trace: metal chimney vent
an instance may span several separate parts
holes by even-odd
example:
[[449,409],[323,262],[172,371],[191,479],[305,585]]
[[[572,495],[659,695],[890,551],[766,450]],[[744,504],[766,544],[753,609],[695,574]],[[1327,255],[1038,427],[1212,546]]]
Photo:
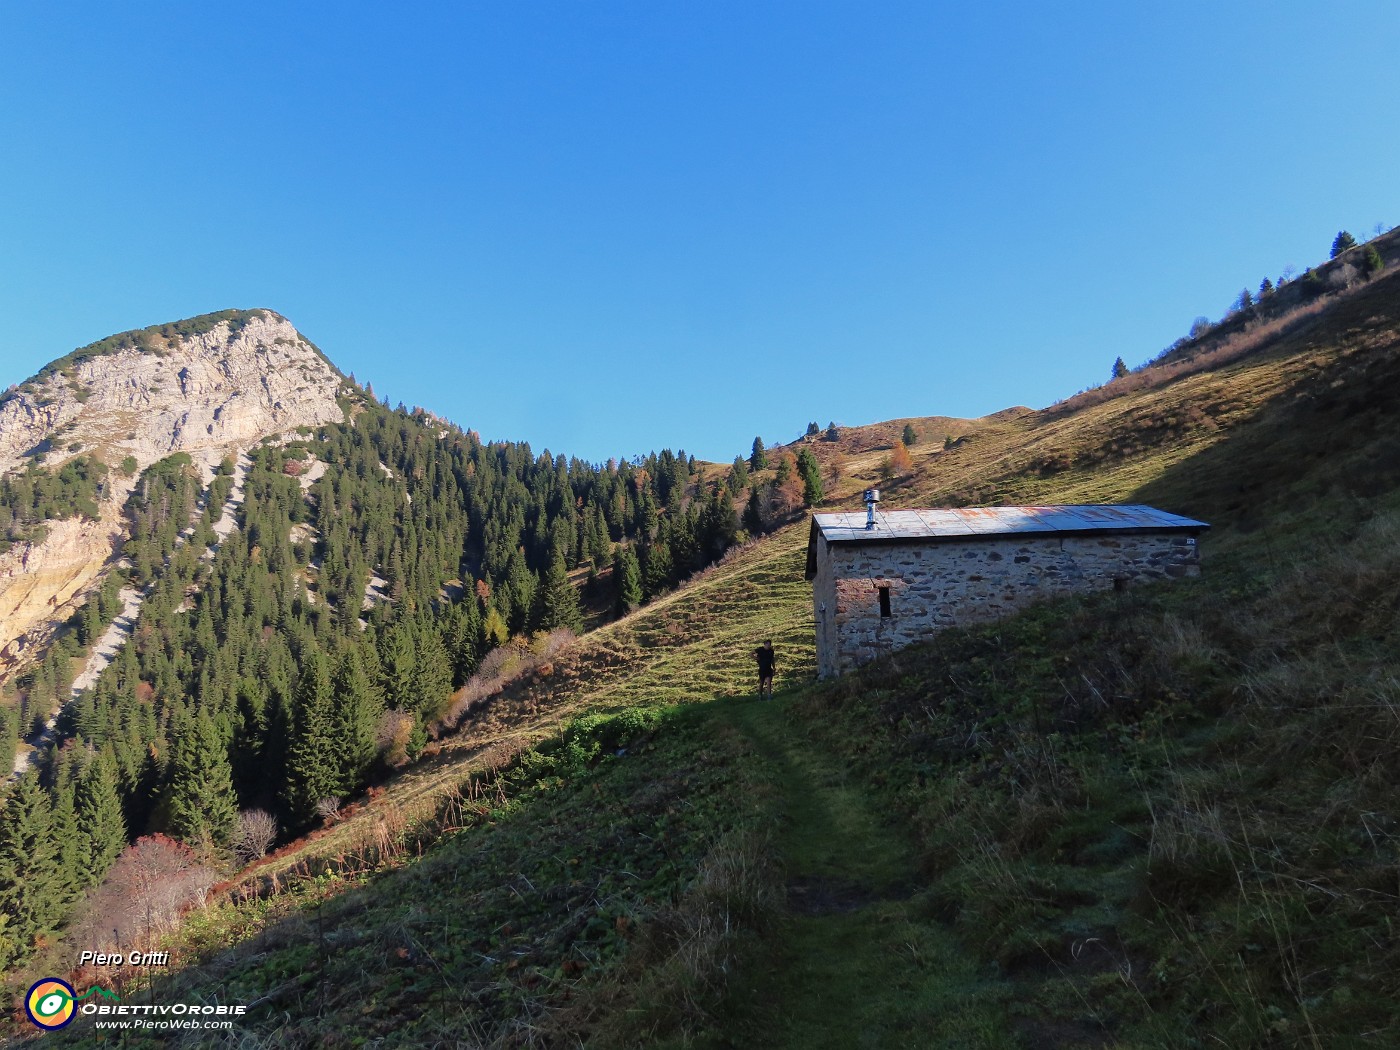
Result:
[[868,531],[876,528],[877,524],[875,516],[875,509],[880,501],[880,494],[878,489],[871,488],[864,491],[864,501],[867,511],[867,519],[865,527]]

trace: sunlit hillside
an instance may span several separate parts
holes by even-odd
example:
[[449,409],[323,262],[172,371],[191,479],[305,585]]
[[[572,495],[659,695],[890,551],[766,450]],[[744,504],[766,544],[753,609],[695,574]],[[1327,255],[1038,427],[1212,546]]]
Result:
[[[857,507],[861,488],[879,484],[885,507],[1137,501],[1210,521],[1201,581],[1040,607],[1001,626],[950,634],[830,685],[815,685],[805,517],[745,546],[622,620],[590,632],[476,704],[420,758],[324,829],[238,874],[170,944],[183,970],[159,977],[162,992],[253,1001],[249,1025],[263,1045],[354,1045],[363,1033],[391,1044],[465,1039],[492,1045],[714,1045],[844,1045],[855,1021],[881,1045],[1010,1046],[1385,1046],[1397,1032],[1395,959],[1382,913],[1395,904],[1393,814],[1384,786],[1394,782],[1395,521],[1400,464],[1400,277],[1387,273],[1241,353],[1154,376],[1150,369],[1044,411],[1012,410],[979,420],[913,419],[803,440],[828,471],[828,507]],[[779,650],[779,699],[754,701],[752,648],[769,637]],[[905,467],[896,453],[906,421],[917,433]],[[1351,716],[1359,727],[1347,738],[1326,733]]]

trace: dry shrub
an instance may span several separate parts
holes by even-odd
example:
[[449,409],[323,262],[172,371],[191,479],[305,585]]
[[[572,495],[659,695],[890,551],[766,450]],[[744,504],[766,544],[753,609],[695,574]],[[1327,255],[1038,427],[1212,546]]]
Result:
[[763,521],[764,528],[771,531],[787,521],[804,507],[802,484],[795,473],[780,484],[774,483],[768,487],[768,496],[764,510]]
[[214,870],[202,863],[191,848],[161,834],[142,838],[124,850],[100,886],[91,892],[76,930],[75,941],[95,951],[145,949],[153,947],[162,934],[174,926],[183,912],[204,902],[206,893],[216,882]]
[[324,825],[328,826],[336,822],[341,812],[341,799],[337,797],[327,797],[319,800],[316,805],[316,811]]
[[385,763],[396,768],[405,764],[408,760],[407,748],[413,731],[413,717],[409,712],[401,710],[387,710],[381,718],[376,735],[376,746]]
[[370,843],[379,858],[387,858],[395,856],[401,851],[407,831],[407,821],[401,809],[396,804],[390,803],[380,808],[376,813]]
[[245,864],[263,857],[276,839],[278,828],[276,818],[270,813],[261,809],[253,809],[240,812],[238,828],[235,834],[233,849],[239,860]]
[[552,660],[576,640],[575,634],[568,629],[560,628],[547,632],[538,632],[528,640],[517,638],[491,651],[482,661],[477,671],[463,686],[453,693],[448,711],[431,729],[434,735],[456,730],[471,711],[499,694],[509,686],[531,673],[546,675],[555,671]]

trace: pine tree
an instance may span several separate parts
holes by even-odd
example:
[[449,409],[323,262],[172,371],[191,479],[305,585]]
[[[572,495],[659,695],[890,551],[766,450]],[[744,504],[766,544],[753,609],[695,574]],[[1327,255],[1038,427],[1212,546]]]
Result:
[[767,468],[768,460],[764,445],[760,437],[755,437],[749,462],[750,469],[756,471]]
[[1111,372],[1111,378],[1118,379],[1123,377],[1129,374],[1129,370],[1121,356],[1119,356],[1114,361]]
[[659,539],[643,547],[641,563],[643,592],[648,600],[654,598],[668,589],[674,581],[675,566],[669,544],[663,539]]
[[763,524],[762,501],[757,486],[750,487],[749,495],[742,518],[743,528],[752,536],[759,536],[763,530]]
[[66,913],[80,896],[85,886],[87,847],[85,836],[76,823],[75,794],[75,777],[70,771],[62,772],[51,791],[52,803],[51,822],[56,832],[57,852],[57,877],[56,888],[60,915]]
[[1363,256],[1362,264],[1363,272],[1367,278],[1373,277],[1384,269],[1385,264],[1382,257],[1374,244],[1367,246]]
[[750,475],[747,461],[741,456],[736,456],[728,476],[728,482],[732,493],[736,493],[743,489],[748,484]]
[[227,749],[218,730],[206,712],[201,711],[185,725],[175,741],[168,798],[171,828],[175,836],[195,848],[208,847],[227,848],[237,828],[238,808]]
[[415,648],[412,632],[407,622],[398,622],[381,635],[379,655],[382,693],[388,706],[395,708],[413,708]]
[[579,633],[583,631],[583,619],[580,607],[578,593],[569,581],[566,565],[561,554],[556,552],[546,576],[542,589],[542,607],[539,626],[542,631],[563,628]]
[[414,701],[409,707],[420,714],[424,723],[440,718],[448,705],[452,692],[450,659],[437,627],[431,621],[414,624],[415,658],[413,685]]
[[349,795],[362,785],[374,759],[377,732],[384,705],[365,666],[365,657],[358,642],[352,640],[344,646],[337,661],[332,683],[332,699],[330,707],[330,742],[335,750],[339,776],[333,794],[338,797]]
[[1267,276],[1261,282],[1258,292],[1257,297],[1260,301],[1272,294],[1274,290],[1274,285]]
[[824,496],[820,465],[813,454],[804,447],[797,457],[798,474],[802,477],[804,485],[804,503],[808,506],[814,506],[821,502]]
[[0,963],[7,965],[26,955],[35,936],[50,929],[60,913],[60,874],[58,866],[58,849],[51,813],[52,800],[40,785],[37,772],[24,775],[13,785],[0,812],[0,913],[9,918],[6,940],[0,942]]
[[117,788],[115,765],[110,755],[102,753],[87,765],[77,787],[75,797],[76,826],[83,834],[86,847],[85,882],[89,887],[99,882],[125,847],[127,834]]
[[295,689],[295,713],[287,759],[287,783],[282,794],[295,826],[306,827],[316,817],[318,803],[325,798],[336,797],[341,784],[340,771],[332,740],[335,722],[333,689],[327,658],[319,649],[310,646],[302,655],[302,670]]
[[903,429],[901,440],[906,447],[911,447],[917,443],[918,437],[911,423],[906,423]]
[[620,617],[639,607],[643,599],[639,564],[635,553],[630,546],[620,546],[615,553],[613,563],[613,578],[616,597],[614,607],[615,614]]
[[1334,259],[1346,251],[1356,246],[1357,243],[1354,237],[1347,230],[1341,230],[1337,235],[1331,247],[1330,258]]

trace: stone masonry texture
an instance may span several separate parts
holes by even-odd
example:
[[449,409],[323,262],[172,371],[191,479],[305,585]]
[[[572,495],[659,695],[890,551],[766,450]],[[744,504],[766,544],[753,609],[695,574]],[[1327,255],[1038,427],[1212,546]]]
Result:
[[[1179,532],[1140,532],[1037,536],[1022,534],[971,539],[896,543],[828,543],[824,537],[817,537],[816,574],[813,579],[819,675],[827,678],[844,673],[879,656],[928,638],[943,628],[990,622],[1047,597],[1112,589],[1136,583],[1198,575],[1199,561],[1196,537]],[[881,616],[880,588],[889,588],[891,616]]]

